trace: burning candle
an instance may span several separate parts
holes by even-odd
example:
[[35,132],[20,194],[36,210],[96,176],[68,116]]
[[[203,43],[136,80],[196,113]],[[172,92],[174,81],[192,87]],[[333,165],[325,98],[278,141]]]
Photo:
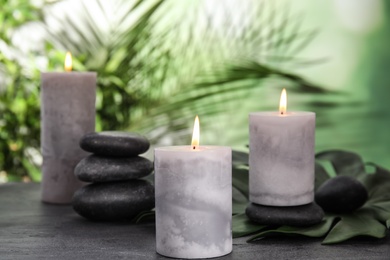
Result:
[[155,186],[156,208],[156,249],[159,254],[170,257],[191,259],[216,257],[228,254],[232,251],[232,238],[231,227],[232,207],[231,148],[219,146],[199,146],[199,121],[197,116],[195,122],[191,146],[183,146],[161,147],[155,149]]
[[280,101],[279,112],[255,112],[249,114],[250,149],[249,164],[249,179],[250,201],[257,204],[273,206],[291,206],[308,204],[312,202],[314,198],[314,169],[315,165],[314,158],[315,128],[315,113],[311,112],[291,112],[287,111],[287,97],[285,89],[283,89]]
[[95,110],[96,88],[96,72],[71,72],[72,68],[72,62],[70,53],[67,53],[65,61],[65,68],[66,72],[41,73],[41,145],[43,160],[42,171],[43,175],[42,182],[42,201],[50,203],[70,203],[73,195],[74,191],[81,187],[82,183],[76,179],[73,172],[76,164],[88,154],[79,148],[79,141],[81,137],[87,133],[95,131]]

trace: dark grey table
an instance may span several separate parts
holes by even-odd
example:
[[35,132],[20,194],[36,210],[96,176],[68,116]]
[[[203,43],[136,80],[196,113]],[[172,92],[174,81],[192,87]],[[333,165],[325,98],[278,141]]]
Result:
[[[155,231],[153,223],[142,224],[120,223],[108,223],[92,222],[85,220],[76,214],[70,206],[48,205],[40,202],[40,189],[39,184],[12,183],[0,185],[0,259],[138,259],[167,259],[155,253]],[[312,239],[301,237],[286,237],[268,238],[252,243],[246,243],[246,238],[234,239],[233,253],[217,259],[367,259],[390,259],[390,237],[380,240],[366,238],[353,240],[342,244],[330,246],[322,246],[319,239]]]

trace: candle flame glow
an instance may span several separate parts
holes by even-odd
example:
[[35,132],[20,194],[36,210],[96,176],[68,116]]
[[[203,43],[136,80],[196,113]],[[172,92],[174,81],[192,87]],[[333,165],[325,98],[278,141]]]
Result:
[[286,90],[287,89],[283,88],[280,99],[279,110],[280,115],[282,115],[286,114],[287,108],[287,95]]
[[68,51],[66,54],[64,65],[65,71],[69,72],[72,71],[72,56],[70,52]]
[[197,149],[199,147],[200,131],[199,122],[199,118],[200,117],[196,116],[194,124],[192,139],[191,146],[193,150]]

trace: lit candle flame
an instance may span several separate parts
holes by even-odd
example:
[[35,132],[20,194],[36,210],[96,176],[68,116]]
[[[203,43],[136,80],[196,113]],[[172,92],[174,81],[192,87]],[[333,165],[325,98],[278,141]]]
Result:
[[194,124],[192,139],[191,145],[193,150],[197,149],[199,147],[200,131],[199,122],[199,118],[200,117],[196,116]]
[[72,71],[72,56],[70,52],[68,51],[66,54],[64,65],[65,71],[69,72]]
[[287,89],[283,88],[280,99],[279,110],[280,115],[282,115],[286,114],[287,108],[287,95],[286,90]]

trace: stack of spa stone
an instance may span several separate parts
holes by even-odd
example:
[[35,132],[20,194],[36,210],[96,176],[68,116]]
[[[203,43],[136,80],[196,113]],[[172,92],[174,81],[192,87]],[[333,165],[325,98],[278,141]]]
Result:
[[153,163],[149,160],[138,155],[148,151],[150,144],[146,138],[135,133],[119,132],[112,132],[91,133],[84,136],[80,141],[80,145],[82,149],[93,154],[81,160],[75,169],[75,176],[82,181],[92,183],[81,188],[74,194],[73,201],[73,207],[76,212],[87,219],[111,221],[116,220],[130,220],[142,211],[149,210],[154,208],[154,188],[148,181],[139,179],[148,175],[153,171]]

